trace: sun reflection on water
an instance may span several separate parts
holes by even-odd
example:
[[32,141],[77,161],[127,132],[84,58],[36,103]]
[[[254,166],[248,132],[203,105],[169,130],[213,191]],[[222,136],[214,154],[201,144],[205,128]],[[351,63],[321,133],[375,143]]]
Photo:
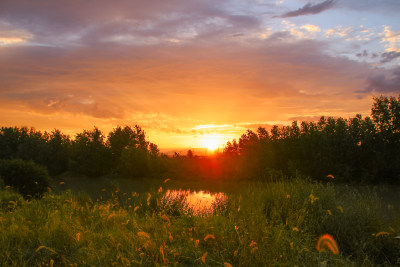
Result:
[[220,192],[216,193],[205,191],[196,191],[184,190],[180,189],[178,190],[167,190],[163,198],[163,202],[164,206],[170,209],[174,207],[181,208],[184,212],[188,213],[192,213],[194,215],[204,215],[211,214],[222,208],[226,205],[227,197],[226,193]]

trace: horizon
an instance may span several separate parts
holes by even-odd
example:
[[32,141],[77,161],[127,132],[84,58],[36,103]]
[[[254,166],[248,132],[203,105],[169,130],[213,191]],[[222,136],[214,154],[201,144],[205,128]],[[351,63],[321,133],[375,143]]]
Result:
[[175,0],[168,3],[153,1],[97,1],[96,5],[86,2],[59,1],[56,5],[49,0],[34,2],[18,0],[0,3],[0,101],[0,119],[2,126],[33,127],[43,132],[58,129],[71,136],[96,126],[106,135],[116,127],[139,125],[144,130],[149,141],[158,145],[161,151],[200,148],[212,150],[238,138],[249,129],[255,131],[259,126],[268,129],[274,125],[287,125],[294,121],[317,121],[321,116],[350,118],[358,114],[369,117],[374,96],[400,94],[400,4],[393,1],[319,0],[314,2],[302,0],[236,1],[189,1]]

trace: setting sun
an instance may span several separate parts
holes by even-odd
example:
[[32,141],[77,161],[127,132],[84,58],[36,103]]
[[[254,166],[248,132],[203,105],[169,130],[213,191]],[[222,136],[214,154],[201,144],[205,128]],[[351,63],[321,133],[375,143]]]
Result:
[[214,151],[218,149],[224,143],[219,136],[208,136],[201,139],[200,144],[202,147],[206,148],[211,151]]

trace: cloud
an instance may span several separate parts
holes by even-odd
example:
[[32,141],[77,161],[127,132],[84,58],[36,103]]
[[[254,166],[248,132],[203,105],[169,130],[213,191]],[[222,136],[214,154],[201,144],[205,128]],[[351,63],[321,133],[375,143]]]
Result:
[[[152,45],[101,44],[88,47],[62,48],[36,47],[3,47],[8,53],[0,53],[0,59],[3,63],[0,67],[0,102],[12,102],[27,109],[48,114],[58,112],[124,120],[139,112],[165,113],[172,117],[193,119],[198,124],[223,124],[227,121],[246,121],[250,116],[258,120],[277,120],[277,109],[281,102],[294,97],[299,101],[312,96],[314,103],[328,95],[344,93],[348,96],[353,91],[362,88],[363,83],[362,74],[369,71],[368,65],[356,63],[344,58],[328,56],[324,52],[329,44],[311,40],[299,40],[284,32],[280,32],[265,39],[254,39],[234,42],[226,39],[214,40],[214,35],[202,40],[177,44],[160,43]],[[275,105],[266,104],[265,100],[278,99]],[[307,91],[307,96],[301,93]]]
[[387,63],[390,62],[395,59],[399,57],[400,57],[400,52],[392,51],[390,52],[386,52],[381,54],[381,61],[379,62],[383,63]]
[[379,73],[374,74],[369,76],[367,80],[367,84],[366,91],[370,92],[373,91],[380,93],[396,93],[396,94],[400,93],[400,67],[396,68],[386,72],[383,72],[383,70],[379,70]]
[[[40,6],[28,0],[0,1],[0,23],[7,32],[6,38],[21,38],[27,41],[20,45],[0,46],[0,101],[2,120],[10,122],[14,118],[26,116],[25,121],[39,128],[35,121],[26,118],[39,118],[37,122],[51,129],[63,121],[69,127],[77,127],[79,120],[86,128],[99,123],[110,128],[119,124],[139,124],[156,136],[161,134],[179,136],[206,133],[192,130],[196,125],[233,125],[239,122],[283,122],[291,118],[319,114],[331,114],[343,116],[350,110],[369,107],[370,101],[360,102],[356,97],[369,95],[369,91],[357,92],[364,89],[366,73],[380,74],[390,80],[390,70],[381,70],[376,73],[368,63],[355,61],[326,51],[331,51],[332,41],[314,38],[325,33],[318,25],[310,24],[289,25],[285,29],[273,28],[275,22],[266,21],[259,9],[245,7],[241,1],[222,1],[200,0],[196,1],[173,0],[166,3],[153,0],[145,1],[122,0],[117,2],[99,0],[95,5],[89,1],[82,2],[66,1],[56,5],[47,5],[45,0],[39,0]],[[300,10],[307,11],[332,7],[335,1],[327,1],[314,5],[308,4]],[[221,128],[221,132],[234,135],[243,130],[240,126],[229,129]],[[346,28],[336,29],[335,34],[351,35]],[[396,54],[387,54],[381,58],[389,59]]]
[[334,0],[327,0],[318,4],[312,5],[314,4],[308,3],[301,8],[297,10],[288,12],[280,16],[280,17],[284,18],[291,17],[295,17],[299,16],[317,14],[322,12],[333,7],[336,1]]
[[19,45],[24,44],[34,37],[33,36],[33,35],[23,29],[16,28],[11,25],[10,24],[3,21],[0,21],[0,46],[2,46]]
[[400,31],[392,31],[389,26],[384,26],[384,30],[382,34],[383,35],[382,40],[383,43],[385,43],[386,51],[391,52],[391,51],[400,52]]

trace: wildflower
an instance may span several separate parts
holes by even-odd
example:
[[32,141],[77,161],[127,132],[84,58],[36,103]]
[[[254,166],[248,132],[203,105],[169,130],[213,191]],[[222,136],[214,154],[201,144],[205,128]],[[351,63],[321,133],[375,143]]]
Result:
[[329,215],[332,215],[332,212],[328,209],[327,211]]
[[315,201],[319,199],[320,198],[316,197],[311,193],[309,197],[310,197],[310,200],[311,204],[314,204]]
[[205,262],[205,258],[207,257],[208,253],[209,252],[206,252],[202,255],[201,260],[204,264]]
[[147,202],[148,207],[150,204],[151,195],[152,194],[148,193]]
[[337,209],[342,213],[343,213],[343,207],[339,205],[338,207],[337,205]]
[[234,267],[229,263],[225,262],[224,265],[224,267]]
[[163,260],[164,264],[165,263],[165,259],[163,247],[161,245],[160,248],[160,252],[162,256]]
[[58,184],[63,185],[66,183],[62,181]]
[[320,237],[317,243],[317,248],[316,246],[317,251],[321,252],[326,250],[325,249],[327,248],[332,251],[333,254],[337,255],[339,254],[339,250],[338,246],[336,242],[332,236],[328,234],[325,234]]
[[334,176],[330,174],[325,177],[329,178],[334,179]]
[[162,219],[169,222],[170,220],[165,214],[161,216]]
[[380,232],[378,233],[374,236],[378,237],[382,235],[389,235],[389,233],[387,232]]
[[211,238],[211,239],[215,239],[215,236],[211,234],[210,234],[206,236],[205,235],[204,241],[206,241]]
[[166,183],[172,179],[167,178],[169,179],[164,180],[164,183]]
[[58,253],[56,251],[48,247],[44,246],[39,246],[35,251],[36,253],[42,249],[46,249],[55,254]]
[[139,232],[136,234],[140,237],[144,237],[148,239],[150,239],[150,237],[147,233],[143,232]]
[[195,242],[195,248],[197,248],[199,243],[199,242],[198,238]]
[[292,230],[295,231],[299,232],[299,229],[297,227],[293,227]]
[[255,241],[250,241],[252,242],[248,245],[251,247],[252,247],[257,244]]

